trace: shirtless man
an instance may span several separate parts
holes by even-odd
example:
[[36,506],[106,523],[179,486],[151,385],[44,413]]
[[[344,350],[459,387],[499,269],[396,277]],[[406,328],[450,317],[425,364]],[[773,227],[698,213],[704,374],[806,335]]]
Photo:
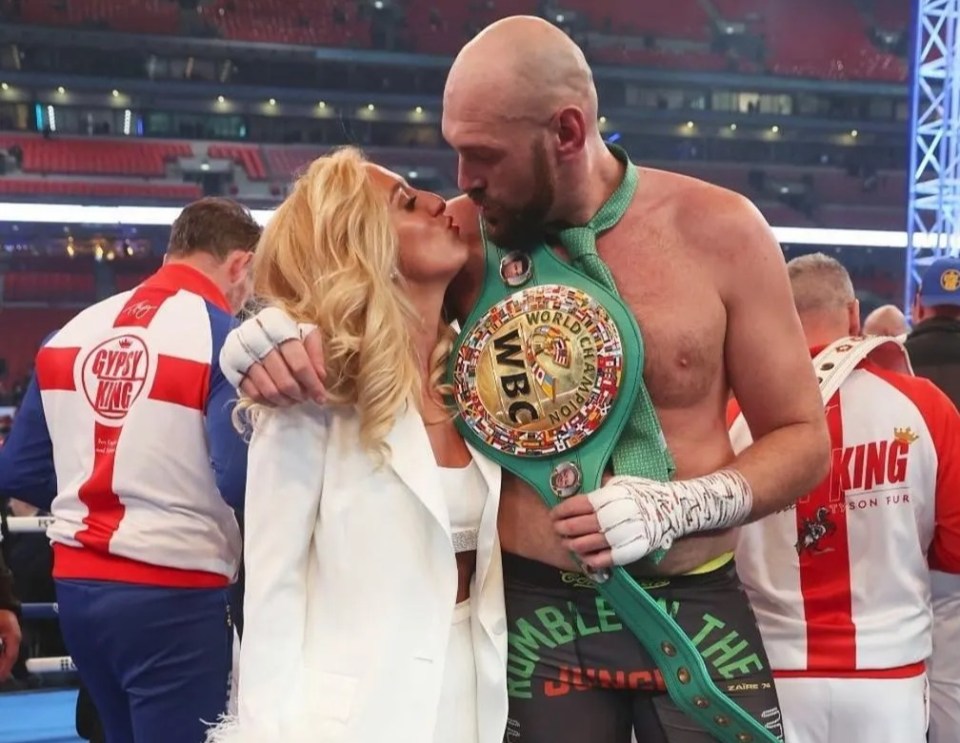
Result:
[[[594,567],[624,562],[693,639],[718,685],[776,735],[780,734],[778,705],[753,615],[738,583],[731,557],[736,537],[731,527],[781,509],[818,483],[828,471],[828,441],[818,389],[792,299],[781,250],[764,219],[744,197],[694,179],[643,168],[636,193],[621,221],[597,238],[599,255],[612,272],[622,298],[637,316],[647,347],[644,376],[677,468],[674,483],[660,484],[636,478],[616,478],[594,493],[571,497],[551,514],[531,488],[505,472],[499,524],[504,559],[510,652],[508,675],[511,709],[505,740],[514,743],[628,743],[632,727],[640,743],[698,743],[714,739],[688,722],[666,695],[654,663],[578,569],[570,551]],[[451,68],[444,95],[443,134],[459,156],[458,186],[467,194],[447,207],[463,233],[475,231],[478,210],[493,243],[522,251],[560,223],[585,224],[622,182],[625,166],[604,143],[598,128],[597,92],[583,54],[560,30],[539,18],[515,17],[495,22],[465,47]],[[274,311],[245,323],[220,361],[248,396],[282,406],[307,398],[323,401],[323,362],[315,333],[300,343],[296,324]],[[448,308],[462,323],[477,300],[484,275],[483,250],[477,234],[474,256],[448,293]],[[741,403],[757,443],[735,458],[725,426],[725,407],[731,389]],[[594,510],[594,502],[628,506],[612,551]],[[673,542],[664,560],[655,566],[638,558]],[[646,517],[650,503],[667,517],[663,521]]]

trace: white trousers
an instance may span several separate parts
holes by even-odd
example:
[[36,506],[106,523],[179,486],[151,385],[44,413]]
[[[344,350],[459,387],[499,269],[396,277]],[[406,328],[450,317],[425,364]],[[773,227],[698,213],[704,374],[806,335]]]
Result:
[[471,627],[470,601],[466,600],[455,607],[448,646],[436,728],[433,739],[434,743],[478,743],[477,687],[475,658]]
[[928,695],[926,674],[904,679],[824,678],[778,678],[775,682],[783,717],[786,743],[854,743],[860,741],[872,743],[925,743],[928,720]]
[[931,571],[931,582],[934,618],[933,631],[933,653],[928,662],[930,682],[930,728],[929,743],[957,743],[960,739],[960,576]]

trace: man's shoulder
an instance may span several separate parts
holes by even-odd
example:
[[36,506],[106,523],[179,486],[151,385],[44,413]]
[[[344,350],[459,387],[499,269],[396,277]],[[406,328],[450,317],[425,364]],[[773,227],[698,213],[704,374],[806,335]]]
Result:
[[86,320],[96,320],[103,316],[110,316],[125,307],[134,292],[131,291],[124,291],[109,296],[83,309],[75,316],[73,321],[82,322]]
[[88,336],[95,334],[103,329],[111,327],[119,312],[132,292],[123,292],[106,298],[79,311],[58,330],[48,336],[42,345],[53,347],[79,344]]
[[229,330],[239,325],[239,321],[236,315],[232,314],[216,304],[207,299],[201,297],[207,313],[210,319],[212,324],[218,328],[225,327]]
[[745,196],[729,189],[695,178],[677,173],[650,168],[641,168],[641,187],[638,191],[637,205],[643,212],[655,215],[660,223],[683,236],[688,243],[694,246],[702,245],[715,250],[723,245],[742,246],[744,237],[759,230],[769,231],[769,226],[755,205]]
[[694,177],[671,171],[653,168],[641,167],[638,194],[659,200],[668,205],[678,207],[690,205],[698,207],[709,206],[733,206],[752,207],[752,203],[745,196],[730,189]]
[[870,361],[866,361],[861,364],[861,368],[876,377],[882,380],[906,398],[924,414],[941,410],[948,410],[953,407],[952,403],[945,393],[932,382],[924,377],[903,373],[882,367]]
[[128,294],[126,303],[121,305],[123,314],[133,314],[133,319],[152,318],[145,329],[151,334],[166,335],[170,333],[179,334],[188,328],[195,332],[206,326],[215,335],[224,335],[237,324],[235,316],[220,305],[203,294],[187,288],[172,290],[161,288],[155,292],[144,295]]

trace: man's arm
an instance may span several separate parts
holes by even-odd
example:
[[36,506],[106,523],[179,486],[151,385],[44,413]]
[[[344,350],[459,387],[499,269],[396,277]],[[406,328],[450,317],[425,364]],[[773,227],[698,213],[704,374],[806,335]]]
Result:
[[928,380],[914,377],[912,399],[920,410],[928,429],[937,454],[937,467],[935,483],[935,527],[928,554],[929,565],[932,570],[960,575],[960,413],[947,395]]
[[56,477],[53,462],[52,446],[44,414],[39,387],[35,375],[30,381],[27,390],[15,417],[13,426],[0,451],[0,495],[24,501],[48,512],[56,493]]
[[[278,309],[268,307],[230,333],[224,345],[219,364],[230,383],[256,402],[278,407],[287,407],[306,400],[323,404],[325,395],[324,381],[325,369],[321,336],[312,325],[299,324]],[[446,211],[458,227],[461,239],[469,244],[471,250],[466,264],[447,289],[445,301],[450,320],[465,320],[477,299],[484,279],[485,261],[477,208],[466,196],[448,201]]]
[[[751,521],[785,507],[816,486],[829,470],[830,442],[819,388],[793,299],[782,251],[766,221],[750,203],[737,197],[741,205],[736,225],[729,223],[718,256],[726,268],[723,297],[728,316],[725,358],[729,384],[755,440],[730,466],[744,476],[752,492]],[[731,221],[731,208],[722,219]]]
[[754,443],[722,470],[694,479],[662,483],[639,477],[614,477],[594,493],[568,498],[551,512],[556,532],[587,566],[595,569],[634,562],[688,534],[733,527],[762,517],[793,502],[823,479],[829,467],[830,445],[820,394],[793,301],[781,249],[764,219],[748,201],[729,192],[714,188],[709,199],[689,200],[693,212],[684,219],[684,238],[704,247],[705,258],[713,262],[719,291],[727,312],[725,360],[728,381],[754,436]]
[[214,310],[210,310],[213,355],[210,373],[210,389],[206,406],[205,426],[211,464],[221,496],[237,513],[242,513],[246,480],[247,458],[247,445],[241,434],[233,424],[232,416],[237,402],[237,391],[228,381],[218,365],[220,352],[227,334],[237,325],[234,320]]
[[246,480],[247,458],[247,445],[239,431],[233,425],[232,414],[237,402],[236,390],[226,381],[218,369],[217,374],[219,378],[209,397],[205,423],[211,463],[219,490],[226,503],[239,512],[242,511]]

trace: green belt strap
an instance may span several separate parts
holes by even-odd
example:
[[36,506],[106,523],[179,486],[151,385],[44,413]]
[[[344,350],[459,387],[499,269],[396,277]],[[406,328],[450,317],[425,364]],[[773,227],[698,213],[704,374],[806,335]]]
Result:
[[[486,276],[482,294],[465,323],[451,358],[450,373],[462,414],[456,421],[466,440],[496,462],[531,485],[551,509],[561,501],[550,486],[551,474],[558,463],[575,461],[582,474],[581,492],[589,492],[600,486],[602,475],[631,416],[632,408],[642,386],[643,344],[635,318],[617,296],[559,259],[546,244],[528,251],[531,275],[521,288],[510,288],[501,279],[501,258],[506,254],[489,241],[486,245]],[[517,455],[492,444],[469,422],[470,414],[460,389],[476,383],[477,368],[475,346],[494,342],[482,321],[493,307],[521,291],[547,286],[572,287],[586,292],[604,308],[620,332],[623,354],[622,383],[604,422],[587,438],[572,448],[541,456]],[[593,575],[596,588],[655,661],[673,701],[690,718],[723,743],[776,742],[776,738],[715,685],[696,647],[668,613],[621,567]]]
[[[607,573],[608,577],[594,580],[596,589],[614,610],[618,618],[635,636],[654,660],[662,675],[671,699],[686,715],[723,743],[778,742],[777,738],[718,688],[711,678],[701,655],[683,630],[644,588],[623,567],[614,567]],[[539,493],[548,506],[553,507],[561,501],[539,488]]]

